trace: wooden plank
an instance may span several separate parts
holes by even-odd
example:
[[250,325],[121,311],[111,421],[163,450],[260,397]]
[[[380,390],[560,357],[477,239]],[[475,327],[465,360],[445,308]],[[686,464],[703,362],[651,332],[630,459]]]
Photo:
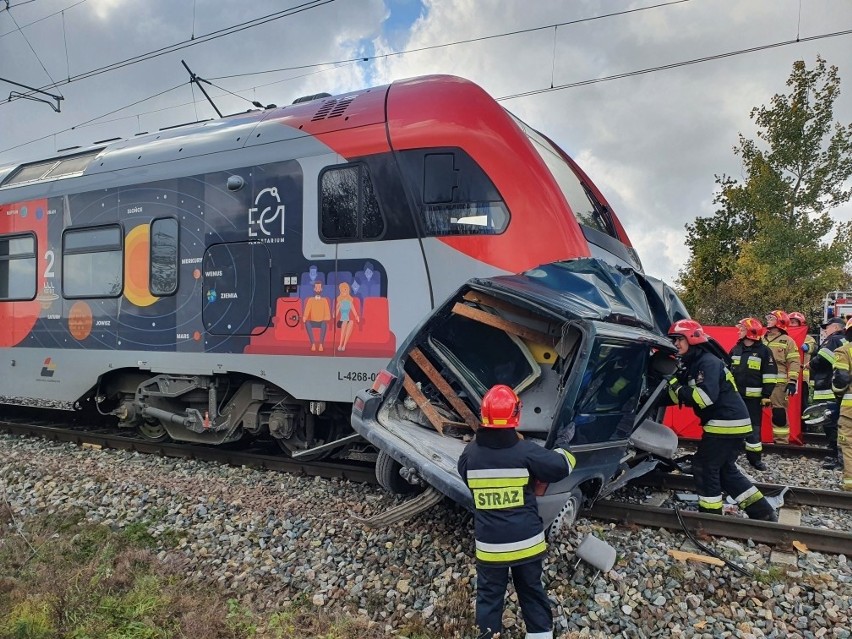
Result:
[[443,430],[444,420],[416,385],[416,384],[408,375],[403,373],[403,384],[405,389],[415,402],[436,430],[443,436]]
[[476,291],[469,291],[462,297],[466,300],[516,314],[525,317],[539,321],[543,321],[544,318],[533,312],[515,305],[510,302]]
[[669,549],[667,554],[680,561],[693,560],[713,565],[721,566],[725,565],[723,560],[716,557],[709,556],[700,554],[673,549]]
[[424,353],[418,348],[414,347],[409,354],[410,357],[425,374],[472,430],[476,431],[479,426],[479,420],[465,403],[454,391],[448,382],[441,376],[439,372],[426,357]]
[[535,343],[544,344],[550,346],[555,346],[557,342],[557,338],[499,317],[478,309],[473,308],[461,303],[456,303],[453,308],[453,312],[457,314],[494,327],[505,332],[511,333]]

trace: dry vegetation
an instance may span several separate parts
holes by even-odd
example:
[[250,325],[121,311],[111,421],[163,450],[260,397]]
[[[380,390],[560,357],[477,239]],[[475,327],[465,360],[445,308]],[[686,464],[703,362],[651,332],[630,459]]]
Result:
[[[203,639],[377,639],[387,636],[382,626],[354,613],[317,609],[308,600],[298,600],[279,610],[259,612],[222,591],[216,583],[202,584],[185,579],[188,570],[179,554],[167,554],[165,559],[157,558],[164,540],[151,537],[143,523],[115,531],[106,526],[86,523],[81,512],[45,515],[22,522],[16,520],[4,499],[0,501],[0,639]],[[437,637],[473,637],[469,607],[470,593],[459,589],[458,596],[449,600],[435,613],[437,619],[448,619],[438,634],[418,621],[396,635],[416,639],[433,639]]]

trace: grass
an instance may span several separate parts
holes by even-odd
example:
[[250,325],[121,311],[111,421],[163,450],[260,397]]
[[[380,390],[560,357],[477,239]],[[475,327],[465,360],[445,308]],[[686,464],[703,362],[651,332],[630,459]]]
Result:
[[[381,639],[387,636],[383,623],[377,624],[346,610],[333,611],[314,607],[306,597],[297,597],[292,604],[277,610],[258,611],[232,597],[214,583],[200,584],[185,578],[190,571],[182,559],[158,560],[157,552],[175,546],[183,535],[173,530],[155,538],[149,531],[150,523],[135,523],[116,531],[107,526],[86,522],[80,510],[28,518],[23,530],[5,503],[0,501],[0,639]],[[409,639],[466,638],[475,636],[470,585],[461,585],[437,605],[433,618],[443,620],[439,630],[427,628],[419,614],[409,619],[391,617],[398,634]],[[379,600],[370,600],[369,605],[378,609]]]

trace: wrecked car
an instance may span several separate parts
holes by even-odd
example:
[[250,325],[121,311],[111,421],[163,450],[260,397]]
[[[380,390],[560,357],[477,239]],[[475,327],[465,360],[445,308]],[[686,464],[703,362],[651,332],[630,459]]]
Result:
[[674,321],[689,316],[673,290],[659,280],[591,258],[544,265],[521,274],[470,280],[415,328],[371,388],[358,393],[353,403],[352,426],[379,450],[376,473],[380,485],[394,493],[415,494],[427,485],[472,510],[471,493],[456,471],[460,454],[479,426],[480,401],[488,389],[496,383],[511,385],[524,403],[518,435],[552,449],[557,441],[577,457],[576,471],[559,483],[535,486],[540,513],[549,534],[571,525],[580,509],[673,458],[677,449],[677,436],[653,419],[660,416],[658,399],[665,390],[665,376],[675,371],[674,349],[665,332]]

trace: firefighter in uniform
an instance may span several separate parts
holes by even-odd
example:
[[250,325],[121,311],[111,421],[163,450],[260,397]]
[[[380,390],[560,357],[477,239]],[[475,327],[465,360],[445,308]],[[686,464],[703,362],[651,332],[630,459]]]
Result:
[[458,473],[471,490],[475,508],[474,515],[477,576],[476,621],[481,637],[490,637],[502,631],[502,615],[510,570],[526,626],[528,639],[552,639],[552,613],[549,600],[542,583],[543,560],[546,549],[542,520],[538,512],[534,486],[536,480],[549,483],[556,482],[568,476],[576,462],[571,452],[558,448],[551,450],[519,438],[515,429],[519,422],[521,403],[514,390],[505,385],[496,385],[485,394],[481,405],[482,425],[459,459]]
[[777,376],[777,368],[772,352],[761,340],[766,330],[758,319],[749,317],[743,319],[737,324],[739,339],[730,352],[731,360],[731,368],[737,389],[747,408],[751,423],[751,432],[746,436],[745,447],[747,459],[751,466],[762,471],[768,469],[762,459],[761,429],[763,405],[768,404]]
[[843,467],[842,489],[846,491],[852,491],[852,318],[846,322],[845,329],[846,342],[835,351],[835,360],[832,387],[835,393],[840,399],[840,413],[837,432],[837,442],[839,449],[839,458],[838,465]]
[[[801,410],[802,414],[808,406],[810,399],[811,389],[810,370],[809,365],[813,355],[817,350],[818,345],[816,340],[811,334],[807,334],[804,340],[801,348],[802,352],[802,369],[801,373],[802,383]],[[807,320],[801,312],[795,311],[788,314],[791,327],[803,326],[807,328]]]
[[732,374],[720,359],[705,348],[708,338],[700,324],[688,318],[674,323],[668,332],[678,351],[680,362],[678,372],[669,380],[668,395],[670,403],[686,405],[692,408],[700,420],[703,433],[693,460],[693,470],[698,497],[699,511],[717,514],[723,513],[723,490],[733,497],[750,518],[768,521],[778,521],[775,511],[762,494],[738,469],[736,461],[743,449],[744,439],[753,429],[746,406],[738,392]]
[[763,341],[772,350],[778,370],[778,376],[771,396],[773,439],[775,443],[789,444],[789,426],[787,413],[788,397],[796,394],[800,367],[799,349],[795,342],[787,335],[786,331],[789,326],[789,315],[782,310],[774,310],[766,316],[768,330]]
[[823,425],[829,451],[829,456],[824,460],[823,467],[827,469],[832,469],[838,467],[838,415],[839,407],[832,387],[835,362],[835,351],[845,343],[844,335],[845,323],[841,318],[833,318],[823,325],[823,340],[810,362],[811,378],[814,388],[814,403],[830,403],[834,407],[828,422]]

